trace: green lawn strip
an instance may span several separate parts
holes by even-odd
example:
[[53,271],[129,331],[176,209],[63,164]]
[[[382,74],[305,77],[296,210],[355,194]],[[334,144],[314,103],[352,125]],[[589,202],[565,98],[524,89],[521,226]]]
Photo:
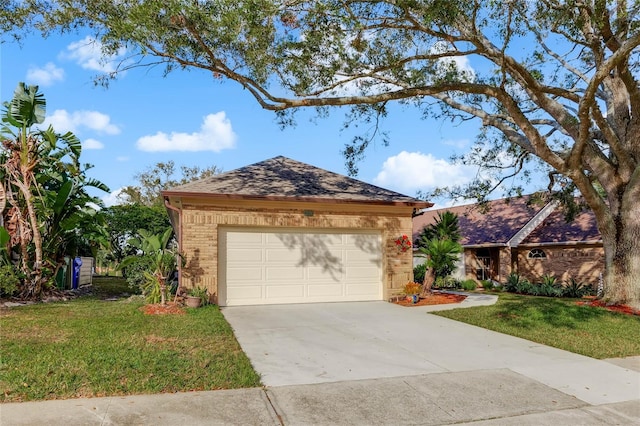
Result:
[[88,299],[79,299],[71,302],[40,304],[10,309],[0,312],[0,379],[1,401],[5,402],[199,390],[226,389],[259,386],[261,381],[235,339],[230,327],[216,306],[191,309],[184,315],[144,315],[139,309],[143,304],[126,300],[111,302]]
[[434,314],[547,345],[598,359],[621,357],[640,355],[640,317],[611,312],[603,308],[578,305],[576,299],[563,299],[517,295],[505,293],[500,293],[498,302],[494,305],[434,312]]
[[131,288],[125,278],[109,276],[94,276],[92,279],[92,290],[95,297],[102,298],[106,298],[114,296],[120,296],[124,294],[136,294],[140,291]]

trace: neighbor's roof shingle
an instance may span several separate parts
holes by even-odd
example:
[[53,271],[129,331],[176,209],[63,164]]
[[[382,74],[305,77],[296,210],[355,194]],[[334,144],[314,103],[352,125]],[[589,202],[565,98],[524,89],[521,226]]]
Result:
[[281,156],[270,159],[169,189],[162,192],[164,196],[203,196],[229,198],[258,198],[284,200],[289,199],[316,201],[340,200],[346,202],[362,202],[388,204],[404,204],[420,208],[429,207],[433,204],[425,202],[399,193],[381,188],[349,177],[319,168]]
[[461,232],[461,239],[460,243],[464,246],[489,245],[504,245],[544,207],[540,203],[529,203],[530,196],[524,196],[519,198],[511,198],[508,203],[503,199],[490,201],[486,204],[488,209],[485,214],[476,203],[468,205],[426,211],[423,215],[415,217],[413,221],[413,239],[417,238],[424,227],[436,221],[439,212],[450,211],[457,214],[459,218],[459,225]]
[[520,243],[524,245],[537,244],[571,242],[594,242],[601,241],[602,237],[598,229],[594,213],[590,210],[583,211],[575,217],[573,221],[567,223],[565,219],[564,214],[559,208],[553,212]]

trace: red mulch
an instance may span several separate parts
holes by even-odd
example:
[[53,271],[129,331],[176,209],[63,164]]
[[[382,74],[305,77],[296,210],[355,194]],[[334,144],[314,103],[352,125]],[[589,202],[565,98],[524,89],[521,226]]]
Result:
[[466,297],[465,295],[451,294],[445,293],[435,293],[429,295],[426,297],[421,297],[417,303],[413,303],[405,298],[403,298],[393,303],[403,306],[418,306],[435,305],[444,304],[459,303],[463,301]]
[[600,300],[592,300],[590,301],[583,301],[575,302],[579,305],[584,305],[596,307],[601,307],[614,312],[630,315],[640,315],[640,310],[633,309],[632,307],[625,305],[608,305],[604,302]]
[[149,315],[157,315],[176,314],[181,315],[186,313],[183,308],[179,306],[171,303],[165,305],[157,304],[148,304],[141,307],[140,309],[144,314]]

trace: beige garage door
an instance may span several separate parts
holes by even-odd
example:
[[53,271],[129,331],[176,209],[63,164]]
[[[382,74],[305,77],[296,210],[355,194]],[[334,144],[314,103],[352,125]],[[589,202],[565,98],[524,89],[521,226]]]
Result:
[[382,300],[381,235],[377,232],[307,230],[303,232],[294,230],[252,229],[221,228],[219,232],[219,286],[220,292],[219,303],[223,306],[247,305]]

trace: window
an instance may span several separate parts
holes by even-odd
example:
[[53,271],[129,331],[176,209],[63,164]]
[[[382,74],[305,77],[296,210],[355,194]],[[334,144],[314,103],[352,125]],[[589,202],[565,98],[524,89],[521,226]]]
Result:
[[529,251],[528,256],[528,258],[536,258],[538,259],[547,257],[545,252],[541,249],[537,249],[537,248]]

